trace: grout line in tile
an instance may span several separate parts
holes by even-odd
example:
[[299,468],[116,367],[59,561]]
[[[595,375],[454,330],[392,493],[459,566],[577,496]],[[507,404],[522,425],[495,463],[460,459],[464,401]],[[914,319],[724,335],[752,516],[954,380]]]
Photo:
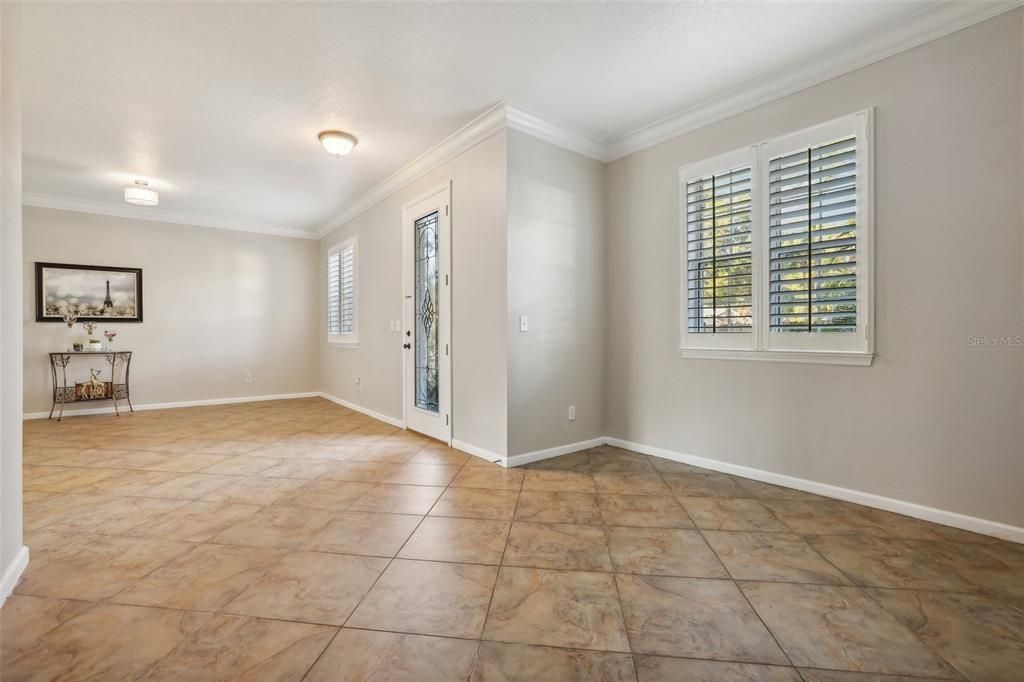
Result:
[[[421,516],[419,521],[413,530],[402,543],[393,556],[389,558],[388,562],[368,589],[349,613],[341,627],[345,626],[369,594],[373,591],[380,579],[387,571],[407,544],[419,529],[431,511],[450,486],[450,482],[440,493],[425,514]],[[459,472],[466,466],[465,461],[460,467]],[[353,504],[358,503],[357,499]]]
[[791,667],[795,665],[790,655],[782,645],[778,638],[752,603],[740,585],[738,580],[736,580],[728,566],[721,559],[714,547],[708,541],[702,530],[697,529],[705,543],[705,544],[723,567],[736,590],[740,593],[747,605],[756,616],[776,644],[778,648],[783,654],[789,662]]
[[[726,572],[735,589],[739,592],[750,609],[757,617],[765,629],[772,638],[778,648],[792,667],[793,661],[789,654],[782,646],[775,634],[768,626],[761,615],[754,607],[747,596],[733,576],[731,571],[708,541],[702,529],[696,528],[705,545],[723,568]],[[659,475],[666,484],[663,473],[659,472]],[[680,506],[685,510],[685,505],[679,502]]]
[[[858,585],[856,589],[866,598],[873,603],[908,632],[930,652],[940,660],[945,663],[964,680],[970,680],[970,677],[933,647],[918,634],[915,630],[904,624],[868,591],[870,589],[878,589],[876,588],[865,588]],[[916,592],[922,591],[920,590],[913,590]]]
[[[370,586],[350,611],[329,641],[316,658],[307,669],[300,680],[305,680],[309,675],[323,656],[331,647],[345,625],[363,602],[376,586],[380,579],[392,564],[407,542],[418,529],[427,515],[422,515],[416,526],[392,557],[388,558],[388,562],[381,571]],[[358,502],[364,496],[361,496],[354,501],[351,506]],[[413,453],[421,451],[427,445],[425,444]]]
[[[494,597],[501,574],[501,567],[505,565],[505,558],[511,537],[512,527],[518,508],[519,502],[522,492],[522,482],[516,496],[511,520],[507,521],[509,525],[509,530],[506,536],[498,570],[496,574],[494,583],[485,613],[484,623],[481,629],[481,638],[486,630],[487,624],[490,618]],[[523,478],[525,481],[525,473]]]

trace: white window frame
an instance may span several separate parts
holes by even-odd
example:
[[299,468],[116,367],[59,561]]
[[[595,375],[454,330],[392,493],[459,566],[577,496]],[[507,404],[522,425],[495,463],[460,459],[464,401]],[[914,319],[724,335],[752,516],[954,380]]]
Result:
[[[681,355],[685,358],[774,361],[868,366],[874,358],[874,311],[873,108],[859,112],[763,142],[751,148],[739,150],[686,166],[680,170],[680,341]],[[770,288],[767,281],[767,265],[769,261],[768,214],[769,163],[772,158],[852,134],[857,137],[857,329],[854,333],[787,332],[772,333],[766,320],[770,305]],[[724,172],[749,162],[753,164],[752,213],[753,297],[751,334],[693,334],[688,329],[688,290],[686,240],[686,183],[697,178]]]
[[[353,255],[353,316],[353,328],[351,332],[332,334],[329,329],[327,335],[328,343],[334,346],[345,348],[358,348],[359,338],[359,258],[358,237],[351,237],[330,248],[327,254],[327,263],[335,255],[351,247]],[[328,289],[327,301],[329,306],[331,292]],[[327,287],[330,286],[328,269]],[[341,299],[339,291],[339,305]]]

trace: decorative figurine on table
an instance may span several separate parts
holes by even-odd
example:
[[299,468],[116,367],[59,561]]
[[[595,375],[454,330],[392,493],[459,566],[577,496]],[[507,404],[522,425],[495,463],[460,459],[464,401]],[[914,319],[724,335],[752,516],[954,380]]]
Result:
[[112,350],[112,345],[113,341],[117,334],[117,330],[104,330],[103,334],[106,338],[108,342],[108,350]]
[[102,370],[96,369],[90,369],[91,377],[87,385],[88,397],[96,399],[105,397],[106,393],[106,385],[98,378]]
[[78,318],[77,312],[76,312],[70,308],[66,308],[63,313],[62,318],[67,325],[69,329],[73,327]]
[[89,336],[86,347],[87,347],[89,351],[95,352],[103,350],[101,340],[93,337],[93,333],[97,325],[97,322],[87,321],[82,323],[82,325],[86,330]]

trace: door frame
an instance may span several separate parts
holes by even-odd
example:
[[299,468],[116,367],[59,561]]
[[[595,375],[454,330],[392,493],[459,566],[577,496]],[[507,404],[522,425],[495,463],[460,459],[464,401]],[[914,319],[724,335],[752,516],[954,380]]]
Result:
[[[419,216],[413,211],[417,205],[436,197],[441,213],[439,217],[439,306],[445,313],[440,319],[438,333],[439,355],[438,367],[439,387],[439,417],[445,418],[444,431],[427,435],[451,445],[454,419],[452,400],[452,350],[451,335],[452,319],[451,272],[452,236],[451,221],[451,181],[449,180],[403,204],[401,228],[402,250],[402,343],[414,343],[412,335],[412,324],[414,313],[414,291],[415,283],[412,270],[412,263],[414,246],[411,225]],[[413,382],[411,375],[412,349],[402,348],[402,380],[403,419],[406,429],[410,429],[410,411],[418,408],[411,406]],[[445,352],[439,352],[442,346]]]

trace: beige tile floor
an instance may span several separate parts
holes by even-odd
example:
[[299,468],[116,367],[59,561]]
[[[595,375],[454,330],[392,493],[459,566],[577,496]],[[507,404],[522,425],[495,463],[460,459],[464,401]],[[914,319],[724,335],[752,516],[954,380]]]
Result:
[[25,523],[32,564],[0,614],[0,676],[4,680],[418,680],[585,680],[651,682],[655,680],[877,682],[917,679],[1024,680],[1024,546],[608,447],[573,454],[510,471],[317,399],[30,422],[25,425]]

